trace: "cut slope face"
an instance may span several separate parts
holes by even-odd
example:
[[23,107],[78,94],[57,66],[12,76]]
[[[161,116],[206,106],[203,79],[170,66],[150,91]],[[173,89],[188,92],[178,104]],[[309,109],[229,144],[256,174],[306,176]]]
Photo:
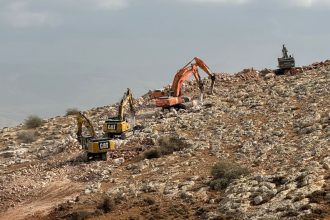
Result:
[[[204,105],[196,105],[186,110],[163,112],[153,107],[153,103],[145,96],[137,100],[137,123],[143,125],[143,130],[123,141],[118,141],[120,147],[108,161],[85,163],[80,149],[75,140],[75,121],[72,116],[49,119],[45,125],[37,129],[38,140],[30,144],[20,144],[16,138],[17,133],[22,127],[6,129],[1,132],[1,141],[0,161],[2,167],[0,180],[1,188],[0,200],[2,216],[14,216],[15,210],[21,213],[20,218],[61,219],[80,218],[109,219],[225,219],[312,219],[329,217],[330,189],[330,61],[311,65],[301,69],[299,74],[292,76],[276,76],[270,71],[245,70],[236,75],[218,74],[213,95],[206,95]],[[231,183],[226,189],[215,191],[210,186],[212,165],[220,161],[232,161],[251,170],[247,176],[242,176]],[[159,141],[164,136],[176,137],[168,145],[180,150],[171,153],[161,154],[153,159],[143,159],[143,151],[161,148]],[[99,130],[105,115],[115,114],[116,106],[104,106],[86,112]],[[185,93],[198,98],[198,89],[194,82],[187,82],[184,86]],[[67,186],[56,189],[52,187],[63,183],[65,178]],[[108,198],[111,202],[105,207],[103,198]],[[29,204],[31,208],[28,212],[21,209]]]
[[12,208],[11,208],[0,217],[0,219],[9,219],[7,220],[14,219],[18,220],[20,219],[24,219],[28,216],[31,216],[31,218],[38,216],[44,216],[48,214],[53,208],[62,203],[74,198],[80,194],[83,189],[80,184],[74,183],[67,180],[57,181],[51,183],[45,187],[41,188],[39,193],[35,197]]

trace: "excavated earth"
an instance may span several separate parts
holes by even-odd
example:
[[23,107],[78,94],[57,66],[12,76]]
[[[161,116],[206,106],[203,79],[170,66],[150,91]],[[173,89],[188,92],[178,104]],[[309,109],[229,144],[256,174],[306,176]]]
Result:
[[[0,219],[200,219],[330,219],[330,60],[297,69],[296,75],[275,75],[273,71],[267,69],[259,71],[248,69],[234,75],[218,73],[213,95],[205,95],[203,102],[194,100],[187,109],[164,111],[157,109],[147,95],[136,99],[137,114],[136,121],[141,129],[124,140],[115,140],[118,147],[116,151],[108,155],[108,161],[94,161],[86,162],[84,153],[75,139],[76,126],[74,116],[60,116],[45,120],[43,126],[30,130],[37,138],[31,143],[22,143],[18,137],[20,132],[25,131],[23,124],[13,128],[5,128],[0,131]],[[231,161],[250,169],[249,174],[238,178],[223,190],[215,190],[210,187],[212,166],[221,161]],[[165,136],[174,137],[181,142],[171,144],[184,143],[185,147],[181,151],[151,159],[145,159],[144,152],[158,146],[159,140]],[[106,117],[115,114],[118,104],[100,107],[84,112],[93,122],[100,135],[102,124]],[[188,81],[184,86],[184,92],[194,99],[198,98],[197,87],[193,81]],[[205,79],[206,86],[211,83]]]

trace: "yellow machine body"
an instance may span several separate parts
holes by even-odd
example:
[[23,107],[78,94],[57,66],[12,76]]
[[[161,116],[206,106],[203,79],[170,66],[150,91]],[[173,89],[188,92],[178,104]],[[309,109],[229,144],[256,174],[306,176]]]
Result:
[[106,138],[98,138],[86,137],[82,137],[81,140],[81,144],[84,149],[89,153],[96,154],[101,153],[105,153],[109,151],[113,151],[116,149],[116,145],[115,142],[110,140]]
[[103,124],[103,132],[107,134],[109,135],[107,136],[112,136],[121,135],[121,134],[126,132],[130,130],[131,128],[130,124],[126,121],[122,121],[117,118],[118,119],[110,118]]
[[104,123],[102,128],[107,137],[112,138],[118,136],[120,136],[124,140],[126,136],[126,132],[131,130],[131,126],[128,122],[124,116],[124,112],[126,107],[129,106],[131,111],[131,113],[133,113],[135,119],[135,110],[133,104],[134,100],[130,89],[127,89],[127,92],[125,92],[123,97],[118,107],[118,115],[115,117],[109,117]]

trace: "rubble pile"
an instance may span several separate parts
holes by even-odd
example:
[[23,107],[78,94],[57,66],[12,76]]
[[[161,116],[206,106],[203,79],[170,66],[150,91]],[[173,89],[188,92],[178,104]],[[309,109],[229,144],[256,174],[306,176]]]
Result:
[[[75,139],[76,126],[74,116],[62,116],[49,119],[40,127],[35,130],[37,138],[33,143],[23,143],[16,137],[19,131],[24,130],[23,125],[13,128],[6,128],[1,131],[0,154],[0,218],[31,219],[35,217],[53,219],[67,219],[79,210],[88,210],[90,217],[97,217],[101,213],[105,216],[120,219],[147,218],[162,219],[172,218],[179,219],[212,219],[230,217],[241,219],[302,219],[325,218],[330,217],[330,60],[301,68],[300,74],[276,76],[273,70],[262,70],[246,69],[234,75],[224,74],[217,74],[214,95],[206,94],[203,104],[195,99],[188,109],[163,111],[154,107],[151,99],[146,95],[136,100],[137,122],[141,129],[124,140],[117,140],[118,150],[109,156],[109,161],[93,161],[88,163],[84,161],[84,153]],[[226,160],[234,162],[248,168],[250,173],[237,179],[224,189],[217,191],[210,188],[211,170],[215,163]],[[146,159],[143,152],[161,147],[159,141],[164,136],[176,137],[180,142],[171,144],[184,143],[185,147],[178,151],[151,159]],[[85,112],[101,135],[101,126],[106,116],[116,113],[116,105],[95,108]],[[189,80],[184,86],[184,92],[194,98],[198,97],[198,88],[195,82]],[[99,204],[104,197],[114,200],[115,208],[109,212],[100,211]],[[45,192],[51,196],[48,200],[43,199]],[[34,205],[38,201],[43,201],[43,206]],[[67,187],[67,190],[55,190],[58,185],[61,189]],[[26,207],[30,207],[30,211],[24,213]],[[206,78],[206,84],[211,82]],[[90,211],[92,206],[96,211]]]

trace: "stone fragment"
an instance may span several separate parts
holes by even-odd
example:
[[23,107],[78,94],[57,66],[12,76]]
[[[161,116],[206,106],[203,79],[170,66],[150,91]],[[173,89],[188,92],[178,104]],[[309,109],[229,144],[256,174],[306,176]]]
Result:
[[253,198],[254,204],[258,205],[262,203],[263,201],[263,200],[262,196],[258,195],[260,196],[256,196],[254,199]]

